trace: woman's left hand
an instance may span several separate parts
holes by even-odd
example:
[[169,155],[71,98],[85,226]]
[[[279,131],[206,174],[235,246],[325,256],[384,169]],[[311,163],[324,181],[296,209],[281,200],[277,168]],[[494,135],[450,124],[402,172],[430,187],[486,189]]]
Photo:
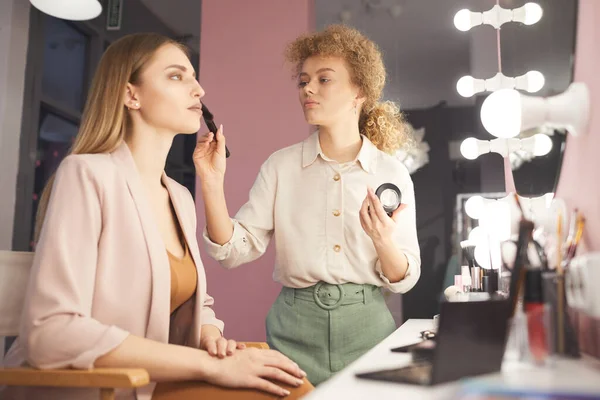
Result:
[[379,199],[374,192],[369,186],[367,195],[361,207],[359,215],[362,228],[375,244],[384,243],[391,240],[393,234],[396,227],[396,221],[400,212],[406,208],[407,204],[402,204],[393,212],[391,218],[385,211]]

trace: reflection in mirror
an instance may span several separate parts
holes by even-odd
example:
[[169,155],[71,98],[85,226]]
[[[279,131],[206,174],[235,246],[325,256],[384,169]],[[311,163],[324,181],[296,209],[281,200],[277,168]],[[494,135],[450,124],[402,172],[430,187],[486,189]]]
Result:
[[[345,23],[359,29],[379,45],[384,55],[388,76],[384,93],[385,98],[399,102],[409,122],[419,132],[424,149],[419,156],[420,168],[409,168],[415,187],[417,221],[422,261],[422,275],[416,287],[402,296],[388,294],[388,304],[398,323],[410,318],[429,318],[437,312],[447,270],[464,262],[459,244],[461,235],[467,235],[474,226],[464,226],[457,232],[457,195],[467,193],[489,193],[503,197],[505,190],[504,159],[498,154],[485,154],[474,160],[466,160],[460,153],[460,143],[469,136],[482,140],[496,139],[483,129],[480,118],[481,104],[489,92],[478,93],[470,97],[462,97],[457,90],[457,83],[464,75],[482,79],[490,79],[500,71],[506,76],[517,77],[531,71],[540,71],[544,76],[544,86],[532,96],[550,96],[563,92],[572,80],[577,1],[536,0],[543,10],[542,19],[535,24],[507,23],[501,26],[499,53],[497,31],[489,25],[474,27],[465,33],[454,27],[454,16],[460,10],[466,8],[476,12],[488,11],[496,4],[496,0],[315,0],[317,29],[332,23]],[[536,196],[553,191],[559,174],[565,135],[556,131],[549,131],[553,146],[546,156],[531,159],[525,154],[515,154],[511,157],[518,194]],[[499,6],[510,9],[524,6],[526,0],[500,0]],[[529,131],[521,134],[521,139],[539,132]],[[406,154],[398,154],[403,161]]]
[[[531,152],[523,151],[518,151],[510,154],[510,161],[516,189],[517,193],[521,196],[528,197],[536,197],[555,191],[560,173],[564,151],[566,143],[567,132],[563,130],[558,130],[548,129],[543,132],[551,139],[551,149],[545,156],[535,156]],[[521,138],[529,137],[537,132],[525,132],[520,135]]]

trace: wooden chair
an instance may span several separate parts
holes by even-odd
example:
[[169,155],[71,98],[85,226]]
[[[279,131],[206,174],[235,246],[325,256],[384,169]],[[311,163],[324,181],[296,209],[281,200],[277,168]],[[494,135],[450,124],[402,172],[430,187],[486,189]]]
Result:
[[[144,369],[128,368],[97,368],[90,370],[58,369],[50,370],[42,370],[31,368],[3,368],[1,362],[4,355],[4,341],[0,341],[0,386],[42,386],[80,388],[99,388],[101,400],[115,400],[115,390],[121,388],[135,388],[147,385],[150,381],[148,372]],[[0,338],[18,335],[18,330],[26,293],[26,289],[33,258],[33,253],[27,252],[20,252],[0,251]],[[266,343],[245,342],[248,347],[269,348]],[[213,386],[212,390],[225,390]]]

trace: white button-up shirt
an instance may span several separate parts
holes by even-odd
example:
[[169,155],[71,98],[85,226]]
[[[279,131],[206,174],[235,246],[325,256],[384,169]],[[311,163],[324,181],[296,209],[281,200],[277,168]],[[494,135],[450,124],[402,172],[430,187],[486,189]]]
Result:
[[[210,241],[205,227],[203,236],[208,254],[226,268],[233,268],[256,259],[264,253],[272,237],[275,237],[276,257],[273,279],[286,287],[304,288],[322,281],[332,284],[352,283],[384,286],[397,293],[407,292],[416,284],[420,275],[420,251],[417,239],[414,190],[409,172],[399,160],[379,150],[363,135],[362,146],[355,161],[343,165],[328,158],[322,153],[317,131],[302,142],[273,153],[262,166],[250,193],[248,202],[244,204],[232,220],[234,228],[232,238],[222,246]],[[368,185],[375,191],[380,184],[391,182],[401,190],[403,203],[409,206],[398,215],[393,241],[407,257],[409,267],[403,280],[392,284],[382,272],[378,256],[372,241],[360,224],[359,211],[366,196]]]

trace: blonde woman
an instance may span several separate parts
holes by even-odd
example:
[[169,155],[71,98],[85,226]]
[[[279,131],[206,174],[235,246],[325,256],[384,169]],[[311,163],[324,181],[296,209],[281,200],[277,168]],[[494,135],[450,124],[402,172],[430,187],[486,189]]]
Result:
[[[385,70],[378,47],[358,31],[344,26],[330,26],[325,30],[300,37],[288,46],[286,57],[296,68],[299,100],[307,122],[318,127],[317,131],[302,142],[276,152],[263,164],[245,205],[230,219],[224,196],[223,185],[226,163],[223,130],[200,140],[195,152],[195,162],[202,186],[207,224],[204,237],[210,255],[227,268],[233,268],[256,259],[264,253],[271,239],[275,237],[276,257],[274,279],[284,286],[266,319],[268,343],[294,360],[307,372],[309,381],[317,385],[346,366],[395,330],[395,323],[384,301],[381,287],[400,293],[409,291],[420,277],[420,252],[417,239],[413,185],[407,169],[391,154],[410,141],[409,133],[397,106],[390,102],[379,102],[385,82]],[[387,181],[401,189],[403,205],[389,218],[373,191]]]
[[[154,383],[137,391],[121,393],[122,398],[150,399],[156,382],[202,381],[227,387],[259,389],[280,396],[290,394],[276,380],[290,389],[299,386],[304,375],[295,363],[274,350],[245,349],[234,341],[222,338],[223,324],[212,311],[213,299],[207,294],[205,275],[196,239],[195,205],[189,191],[165,175],[164,167],[174,136],[179,133],[193,134],[200,129],[202,90],[183,46],[167,38],[154,34],[137,34],[122,38],[108,48],[98,66],[83,115],[81,126],[70,155],[65,158],[45,190],[40,203],[36,230],[39,234],[19,337],[7,355],[7,365],[29,364],[41,368],[133,367],[146,369]],[[2,398],[74,399],[97,398],[99,392],[79,389],[9,388]],[[170,392],[160,383],[155,398],[167,398]]]

